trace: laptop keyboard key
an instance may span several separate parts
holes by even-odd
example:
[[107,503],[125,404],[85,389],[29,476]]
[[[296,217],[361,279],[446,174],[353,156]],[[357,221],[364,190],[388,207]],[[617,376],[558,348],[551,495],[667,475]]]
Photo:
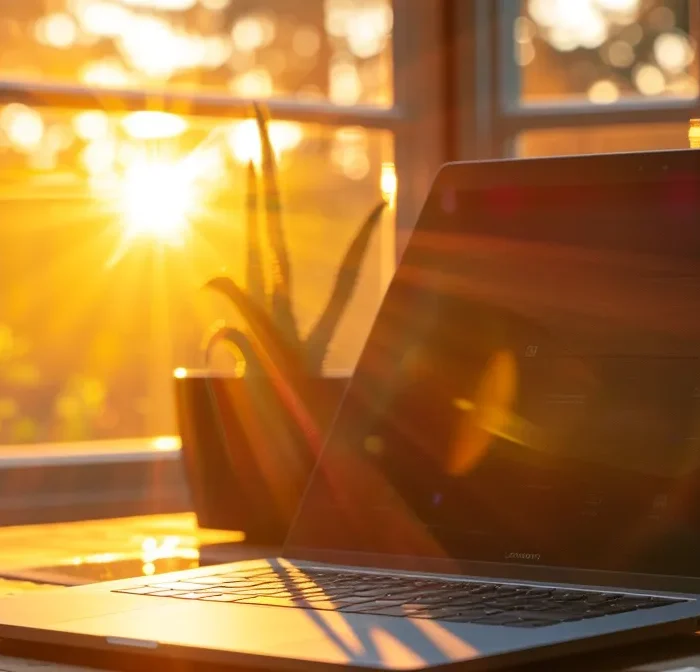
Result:
[[499,586],[496,584],[481,584],[480,586],[472,591],[471,592],[478,594],[491,594],[497,592]]
[[512,598],[498,599],[489,600],[488,604],[494,607],[498,607],[507,609],[512,607],[513,608],[517,607],[525,602],[523,600],[517,597]]
[[532,628],[546,627],[559,624],[555,621],[551,621],[542,619],[521,619],[514,622],[508,623],[509,627]]
[[368,601],[358,604],[343,606],[341,603],[340,610],[343,611],[365,613],[373,613],[378,609],[396,607],[400,607],[405,602],[398,600],[371,600],[373,601]]
[[143,586],[139,587],[120,589],[113,591],[118,593],[139,594],[145,595],[157,593],[159,589],[152,586]]
[[609,603],[615,600],[620,598],[622,596],[615,594],[588,594],[585,600],[588,604],[600,604]]
[[189,579],[188,583],[208,585],[221,585],[222,581],[221,577],[217,576],[212,577],[204,577]]
[[529,612],[547,611],[551,611],[553,605],[544,602],[540,602],[534,603],[526,601],[519,605],[519,609]]
[[450,604],[456,607],[464,608],[465,609],[478,607],[482,607],[489,603],[478,596],[468,598],[470,597],[458,597],[451,601]]
[[428,605],[440,605],[447,604],[451,601],[449,597],[439,593],[432,595],[422,595],[415,597],[414,601],[421,604]]
[[312,608],[316,610],[331,610],[336,611],[339,606],[328,600],[319,600],[311,602],[301,599],[291,599],[263,597],[261,598],[247,598],[237,601],[237,603],[244,604],[267,606],[306,608]]
[[217,594],[216,592],[206,591],[199,592],[184,592],[177,595],[172,596],[180,599],[199,600],[205,597],[210,597]]
[[295,599],[301,601],[310,603],[327,602],[333,602],[333,600],[326,595],[322,593],[321,594],[303,595],[293,596],[289,599]]
[[192,582],[180,581],[176,582],[169,582],[152,584],[153,590],[176,590],[193,591],[203,589],[206,587]]
[[404,617],[413,617],[417,614],[421,613],[420,609],[411,608],[406,605],[401,605],[399,606],[385,607],[373,610],[369,610],[365,613],[381,616]]
[[504,626],[520,622],[520,619],[508,613],[499,614],[479,617],[469,621],[469,622],[481,625],[495,625]]
[[660,606],[665,606],[669,604],[673,604],[673,601],[667,600],[659,600],[655,598],[637,602],[636,609],[645,609],[652,608]]
[[347,596],[340,598],[331,598],[332,602],[338,605],[342,608],[346,606],[361,605],[366,605],[374,603],[366,598],[360,597]]
[[585,594],[579,593],[571,593],[564,592],[560,593],[553,593],[550,598],[557,602],[570,602],[585,601]]
[[554,591],[552,589],[538,588],[531,588],[524,591],[528,596],[532,598],[547,597],[551,596]]

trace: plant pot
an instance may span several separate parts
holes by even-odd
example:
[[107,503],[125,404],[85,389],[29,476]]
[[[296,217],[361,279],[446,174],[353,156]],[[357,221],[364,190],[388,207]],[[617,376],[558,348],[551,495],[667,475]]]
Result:
[[198,523],[203,528],[239,530],[245,533],[247,544],[276,546],[283,543],[348,381],[347,377],[321,377],[281,382],[265,377],[240,377],[203,371],[178,371],[175,375],[175,393],[178,424],[181,437],[184,466]]

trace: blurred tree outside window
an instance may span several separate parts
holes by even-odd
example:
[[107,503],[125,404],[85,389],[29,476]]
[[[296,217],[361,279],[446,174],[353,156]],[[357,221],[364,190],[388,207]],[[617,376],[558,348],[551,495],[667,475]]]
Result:
[[[284,220],[296,279],[294,301],[301,326],[308,327],[327,298],[337,264],[364,216],[386,190],[395,191],[394,132],[380,114],[394,105],[393,29],[394,11],[389,0],[0,0],[0,423],[0,445],[175,435],[170,378],[174,367],[202,367],[201,342],[208,326],[217,319],[238,320],[228,304],[202,291],[204,281],[224,270],[243,281],[245,181],[247,162],[259,162],[260,148],[253,122],[244,118],[209,118],[188,106],[188,96],[287,101],[315,106],[316,116],[303,121],[274,116],[269,129],[280,167]],[[354,298],[331,347],[327,368],[351,372],[394,267],[395,247],[393,208],[372,242]],[[12,100],[12,89],[41,92],[44,87],[91,92],[99,104],[83,110]],[[114,90],[179,94],[183,109],[159,112],[157,94],[146,108],[135,112],[112,102],[101,107]],[[347,110],[339,123],[333,115],[335,105]],[[223,353],[216,365],[229,364]]]
[[513,37],[516,43],[516,59],[522,70],[521,98],[525,103],[563,101],[579,97],[601,104],[608,104],[626,98],[676,97],[695,98],[698,94],[698,71],[697,46],[690,34],[690,12],[692,0],[588,0],[582,1],[522,0],[520,14],[513,25]]

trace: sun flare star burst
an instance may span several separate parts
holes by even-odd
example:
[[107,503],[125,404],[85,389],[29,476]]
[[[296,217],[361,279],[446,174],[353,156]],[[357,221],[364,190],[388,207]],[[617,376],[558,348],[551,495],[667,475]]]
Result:
[[121,200],[126,238],[130,240],[145,237],[172,244],[181,244],[187,231],[189,219],[197,205],[196,176],[189,170],[186,161],[174,162],[155,159],[144,159],[132,162],[126,169],[121,180]]

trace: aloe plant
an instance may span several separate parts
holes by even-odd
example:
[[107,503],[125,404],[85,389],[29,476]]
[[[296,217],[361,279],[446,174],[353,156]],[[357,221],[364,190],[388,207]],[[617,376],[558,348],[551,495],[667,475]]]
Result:
[[[283,380],[301,376],[320,376],[329,345],[355,289],[360,269],[373,233],[387,204],[383,199],[371,211],[349,246],[338,270],[327,304],[307,335],[302,337],[295,319],[291,300],[293,280],[283,225],[277,167],[269,135],[267,115],[257,103],[254,110],[261,146],[261,175],[259,180],[254,163],[250,162],[247,171],[247,192],[246,225],[248,241],[245,291],[230,278],[223,276],[213,278],[205,286],[226,296],[238,310],[246,323],[246,329],[237,329],[225,324],[216,324],[205,341],[205,356],[208,364],[214,347],[222,342],[232,346],[238,357],[245,362],[246,375],[265,374]],[[262,247],[259,211],[260,195],[259,182],[262,182],[262,196],[268,247]]]

